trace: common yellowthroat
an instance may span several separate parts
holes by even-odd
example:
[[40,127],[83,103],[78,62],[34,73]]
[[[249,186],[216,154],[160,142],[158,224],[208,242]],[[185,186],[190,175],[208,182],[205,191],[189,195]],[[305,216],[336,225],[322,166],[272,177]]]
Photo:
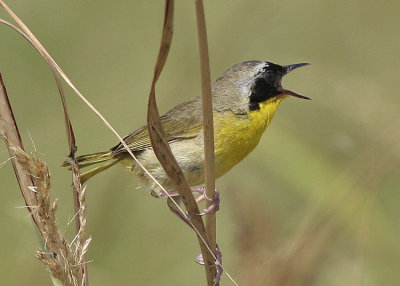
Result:
[[[293,96],[305,99],[309,98],[295,92],[284,89],[281,85],[282,77],[293,70],[309,64],[304,63],[282,66],[270,62],[253,60],[240,63],[235,65],[226,71],[212,86],[215,146],[215,169],[217,178],[223,175],[251,152],[259,142],[262,135],[271,121],[277,108],[282,101],[289,96]],[[167,141],[190,186],[198,186],[204,184],[204,162],[202,105],[200,97],[196,97],[175,107],[160,118],[164,129]],[[125,165],[129,171],[138,176],[150,189],[155,197],[162,196],[161,190],[142,170],[126,151],[121,143],[107,151],[77,157],[80,167],[85,167],[100,163],[104,164],[81,174],[81,183],[85,182],[94,175],[118,163]],[[136,157],[167,191],[173,187],[153,151],[148,132],[147,126],[142,126],[125,137],[124,140]],[[62,166],[68,166],[67,160]]]

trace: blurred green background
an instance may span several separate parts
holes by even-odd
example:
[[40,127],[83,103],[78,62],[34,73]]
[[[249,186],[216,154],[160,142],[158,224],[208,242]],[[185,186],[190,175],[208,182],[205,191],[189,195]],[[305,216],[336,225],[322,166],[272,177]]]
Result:
[[[400,278],[399,220],[400,183],[399,110],[400,71],[399,2],[393,1],[205,1],[212,76],[213,80],[233,64],[246,60],[261,59],[281,64],[308,62],[313,64],[286,77],[282,85],[311,97],[312,101],[289,99],[282,104],[266,134],[254,152],[216,183],[221,193],[221,209],[218,215],[218,238],[226,270],[242,285],[398,285]],[[7,3],[30,28],[76,85],[123,136],[145,123],[147,98],[160,40],[164,5],[163,1],[11,1]],[[138,180],[120,167],[115,167],[88,182],[88,233],[94,237],[88,254],[90,285],[205,285],[204,270],[192,261],[199,251],[194,234],[168,211],[165,200],[157,200],[141,189]],[[26,148],[30,152],[35,151],[48,163],[52,176],[52,198],[59,198],[58,223],[71,239],[74,235],[74,224],[66,225],[73,215],[70,172],[59,167],[68,152],[61,105],[56,86],[47,66],[34,49],[8,27],[0,26],[0,68]],[[0,285],[51,285],[47,270],[33,255],[40,245],[30,219],[25,210],[10,161],[0,168],[1,195],[0,206],[1,248]],[[157,87],[159,110],[165,112],[182,101],[200,94],[199,63],[193,1],[177,1],[175,7],[175,28],[173,44],[165,70]],[[100,120],[67,88],[68,103],[80,154],[106,150],[118,141]],[[1,147],[0,163],[8,160],[7,148]],[[224,275],[222,285],[233,285]],[[10,19],[1,11],[1,18]]]

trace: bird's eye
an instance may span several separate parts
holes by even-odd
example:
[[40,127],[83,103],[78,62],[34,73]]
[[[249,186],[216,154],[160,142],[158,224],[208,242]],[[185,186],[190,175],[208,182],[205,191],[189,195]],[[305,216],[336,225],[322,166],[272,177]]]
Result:
[[267,82],[268,81],[272,81],[273,79],[273,75],[270,71],[266,71],[264,75],[264,76]]

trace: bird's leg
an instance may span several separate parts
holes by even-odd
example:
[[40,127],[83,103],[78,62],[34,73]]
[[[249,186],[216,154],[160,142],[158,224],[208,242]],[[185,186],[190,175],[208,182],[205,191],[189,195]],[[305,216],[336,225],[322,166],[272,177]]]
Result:
[[[170,210],[182,220],[191,228],[193,229],[193,225],[187,213],[182,213],[178,206],[182,205],[182,202],[179,196],[177,190],[168,192],[169,197],[167,199],[167,204]],[[219,193],[216,189],[213,198],[208,198],[205,193],[205,188],[203,187],[197,188],[191,189],[192,193],[201,194],[196,200],[197,203],[204,201],[205,199],[214,202],[211,206],[203,210],[204,211],[198,215],[203,215],[211,213],[214,213],[219,210],[219,204],[220,200]],[[216,249],[216,261],[214,266],[216,267],[216,275],[213,281],[213,286],[217,285],[221,277],[223,272],[222,263],[222,254],[217,244]],[[201,254],[196,257],[195,261],[200,264],[204,266],[204,262],[202,254]],[[167,194],[163,194],[158,197],[165,197]]]
[[[214,266],[216,267],[216,276],[214,277],[213,284],[211,285],[215,286],[219,282],[223,272],[222,263],[222,254],[219,248],[218,243],[216,246],[216,261]],[[204,262],[202,254],[200,254],[196,257],[195,261],[199,264],[204,265]]]
[[189,226],[189,227],[193,229],[193,226],[189,217],[187,213],[183,213],[181,209],[178,206],[182,205],[182,202],[179,196],[175,195],[167,198],[167,204],[170,210]]
[[[212,205],[205,209],[199,215],[203,216],[204,215],[214,213],[219,210],[219,205],[220,201],[219,192],[220,191],[216,190],[215,191],[213,198],[209,198],[206,196],[205,189],[204,187],[200,187],[196,188],[192,188],[191,191],[194,194],[200,194],[200,196],[196,199],[196,203],[199,203],[205,200],[207,200],[213,202]],[[171,211],[178,215],[182,220],[183,215],[184,216],[179,209],[171,200],[169,197],[167,203]],[[173,197],[176,203],[177,202],[179,206],[181,202],[182,201],[174,198],[180,196],[178,195],[180,194],[176,191],[168,191],[168,195],[165,193],[163,193],[156,197],[160,198],[168,196]]]

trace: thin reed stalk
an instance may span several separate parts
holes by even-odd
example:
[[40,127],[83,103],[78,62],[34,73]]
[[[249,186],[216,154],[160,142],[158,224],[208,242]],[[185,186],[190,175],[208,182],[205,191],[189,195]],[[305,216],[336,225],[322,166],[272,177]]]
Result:
[[[201,74],[202,98],[203,122],[204,141],[205,163],[205,175],[206,197],[209,198],[214,198],[215,194],[215,173],[214,138],[213,115],[211,88],[210,69],[208,47],[207,34],[205,20],[204,9],[202,0],[196,0],[195,3],[197,23]],[[210,247],[216,256],[216,213],[211,213],[206,215],[206,229]],[[206,200],[206,209],[212,205],[213,201],[209,200]]]
[[216,274],[216,268],[214,267],[216,259],[212,252],[202,218],[198,215],[200,211],[189,186],[185,179],[182,171],[173,155],[169,145],[165,138],[155,98],[155,86],[165,64],[170,48],[172,42],[173,28],[173,22],[174,0],[166,0],[164,23],[162,37],[158,56],[154,71],[149,97],[147,123],[153,149],[157,157],[170,179],[175,185],[180,197],[184,204],[193,227],[196,233],[205,264],[206,273],[208,285],[213,285]]

